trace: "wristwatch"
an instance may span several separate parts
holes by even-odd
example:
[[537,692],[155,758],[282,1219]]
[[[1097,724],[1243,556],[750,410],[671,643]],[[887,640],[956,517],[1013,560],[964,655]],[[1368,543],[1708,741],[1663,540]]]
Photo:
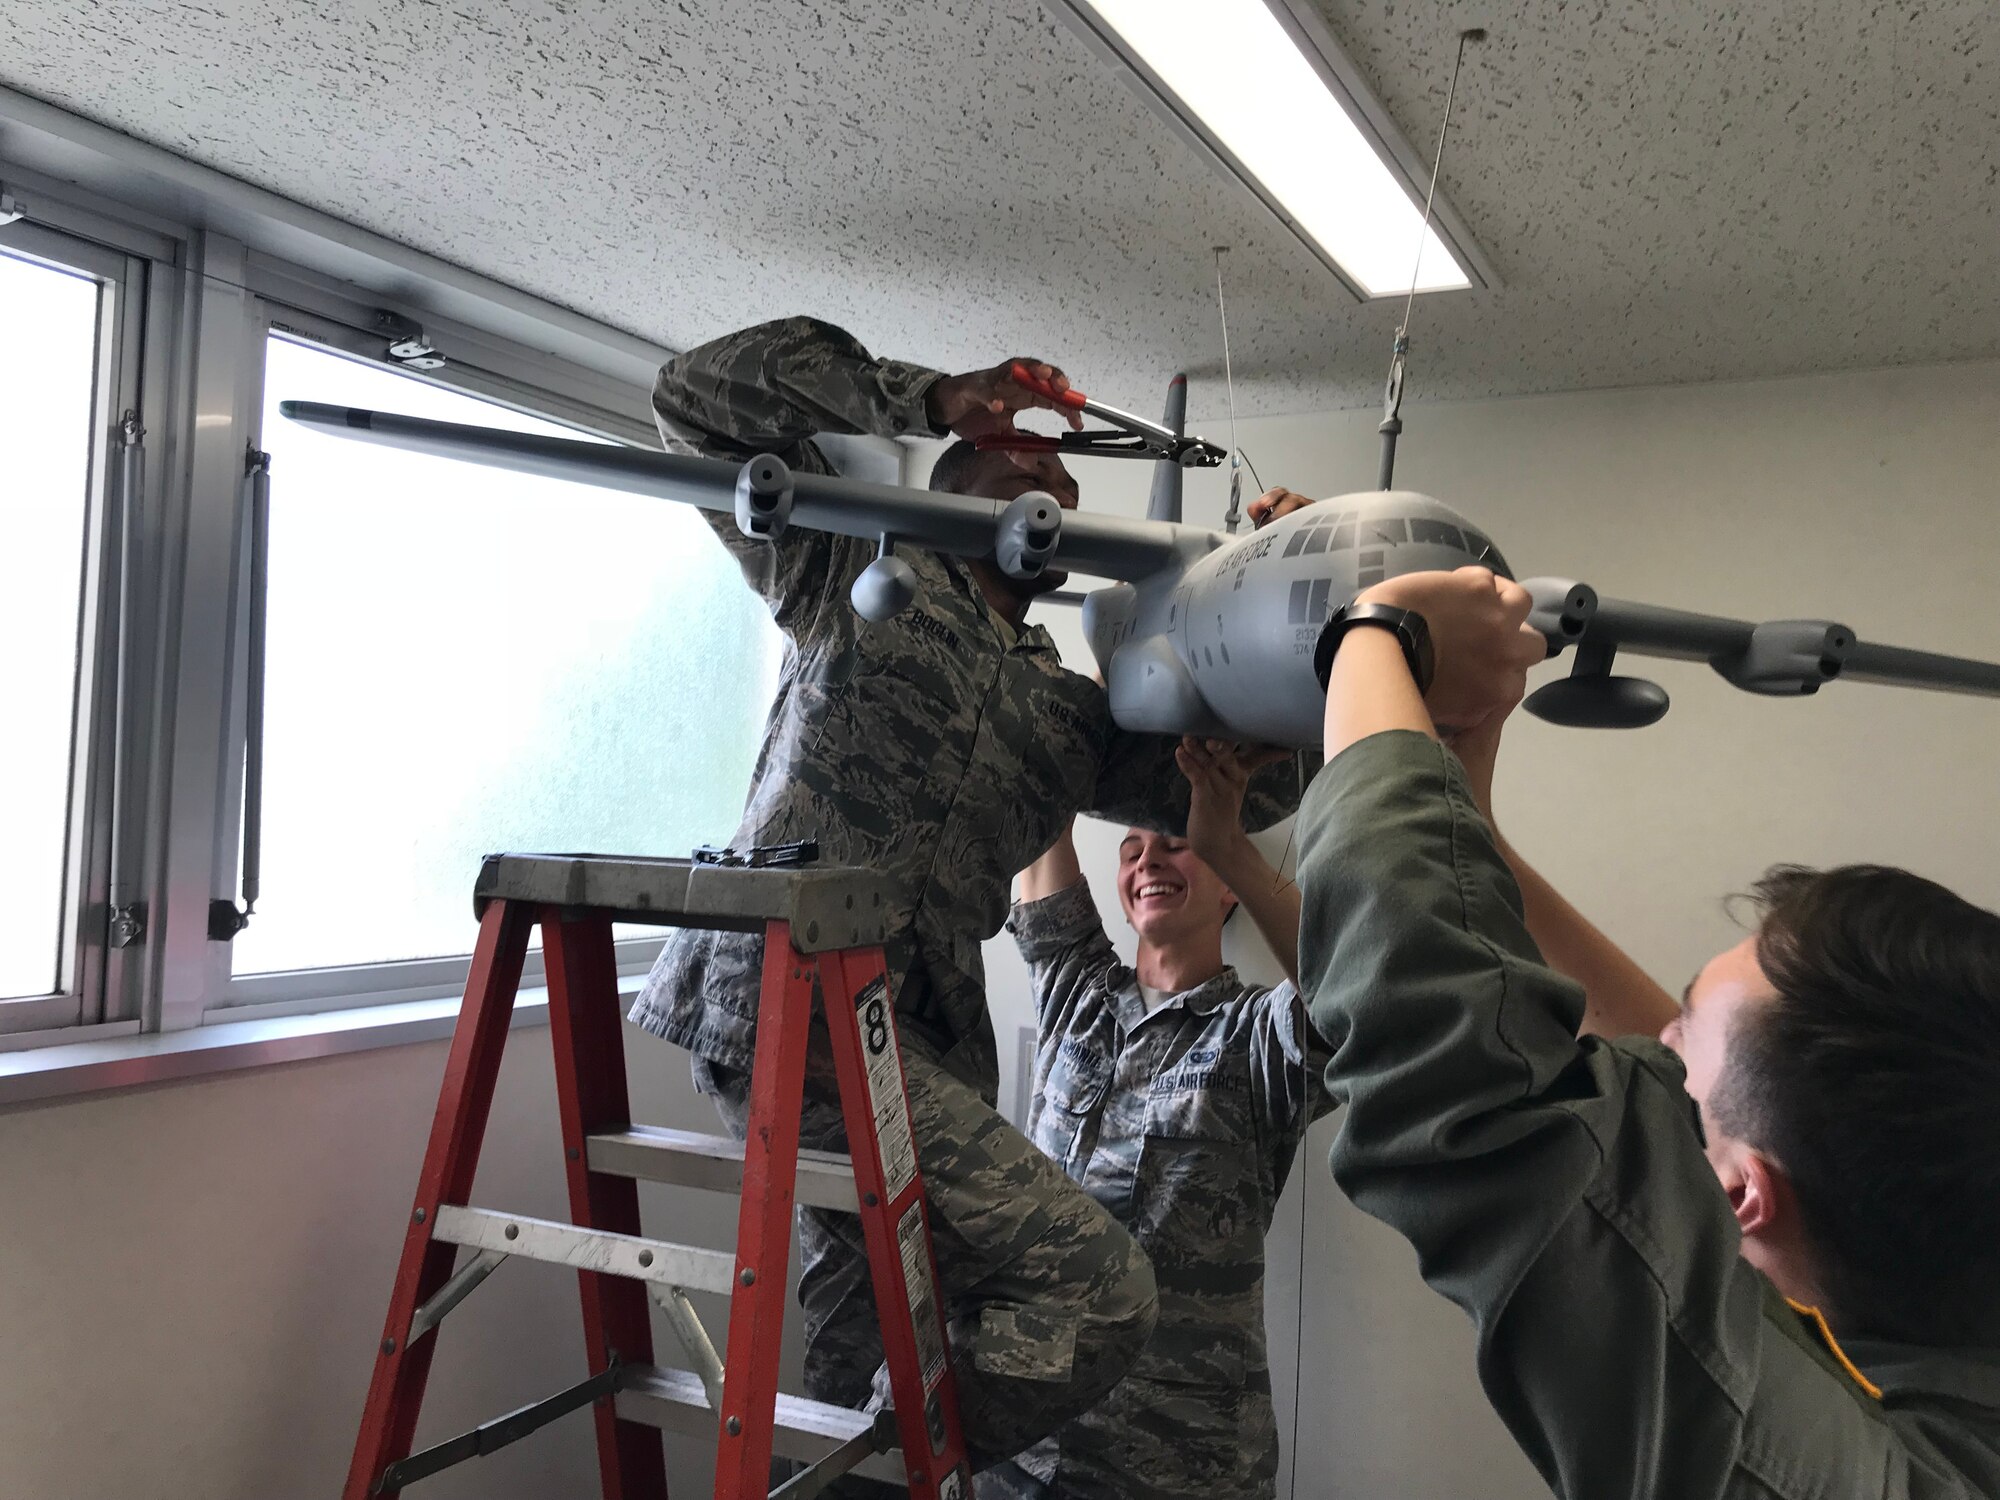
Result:
[[1351,628],[1368,626],[1390,630],[1397,636],[1407,664],[1420,694],[1427,693],[1435,675],[1435,654],[1426,619],[1418,612],[1378,603],[1349,603],[1333,613],[1318,638],[1314,659],[1315,672],[1323,689],[1328,685],[1334,657],[1342,639]]

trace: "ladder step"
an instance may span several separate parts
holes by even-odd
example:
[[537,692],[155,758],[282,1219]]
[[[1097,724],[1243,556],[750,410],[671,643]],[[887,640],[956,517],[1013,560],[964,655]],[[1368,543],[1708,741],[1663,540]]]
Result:
[[[590,1170],[625,1177],[734,1194],[741,1193],[745,1144],[727,1137],[648,1126],[633,1126],[621,1131],[590,1136],[587,1140],[587,1162]],[[795,1197],[799,1204],[836,1211],[859,1212],[857,1194],[850,1159],[840,1154],[801,1149],[798,1155]]]
[[485,858],[475,885],[475,910],[495,899],[581,909],[645,925],[678,925],[705,929],[762,932],[770,919],[787,921],[793,946],[802,953],[877,946],[887,939],[893,889],[885,876],[864,870],[825,866],[739,868],[676,859],[565,855],[501,854]]
[[[716,1434],[717,1413],[710,1407],[699,1378],[691,1371],[657,1367],[631,1369],[616,1399],[617,1416],[662,1430],[712,1439]],[[777,1394],[773,1449],[775,1456],[805,1463],[813,1463],[872,1428],[871,1415],[782,1393]],[[907,1473],[898,1450],[863,1459],[851,1472],[901,1487],[907,1483]]]
[[727,1296],[733,1294],[735,1258],[731,1253],[582,1228],[574,1225],[456,1205],[443,1205],[438,1209],[432,1238],[467,1247]]

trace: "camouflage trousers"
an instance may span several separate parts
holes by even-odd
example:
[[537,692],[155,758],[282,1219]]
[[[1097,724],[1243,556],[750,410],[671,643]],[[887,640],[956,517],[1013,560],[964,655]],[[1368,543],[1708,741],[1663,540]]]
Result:
[[[1157,1294],[1151,1264],[1126,1231],[905,1027],[898,1027],[908,1093],[948,1321],[963,1433],[976,1469],[1025,1449],[1093,1405],[1116,1384],[1147,1344],[1157,1317]],[[800,1299],[805,1314],[805,1392],[816,1400],[857,1408],[868,1404],[884,1355],[860,1223],[855,1215],[800,1207]],[[807,1067],[801,1145],[815,1150],[848,1151],[828,1035],[816,1017]],[[738,1139],[746,1134],[751,1074],[696,1059],[694,1076]],[[880,1486],[836,1489],[846,1494],[887,1493]]]
[[1279,1447],[1271,1400],[1263,1379],[1238,1388],[1211,1382],[1164,1380],[1133,1373],[1096,1406],[1032,1448],[977,1475],[975,1500],[1224,1500],[1276,1500]]

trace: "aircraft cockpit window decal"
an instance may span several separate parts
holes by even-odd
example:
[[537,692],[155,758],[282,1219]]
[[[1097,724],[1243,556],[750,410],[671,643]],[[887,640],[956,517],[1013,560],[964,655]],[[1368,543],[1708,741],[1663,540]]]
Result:
[[1414,517],[1409,520],[1411,543],[1445,546],[1461,552],[1466,551],[1466,539],[1458,529],[1447,523],[1431,518]]
[[1323,624],[1330,613],[1330,579],[1298,579],[1291,584],[1289,600],[1288,623],[1295,625],[1308,625]]
[[1366,532],[1365,545],[1379,544],[1399,545],[1410,539],[1404,519],[1399,517],[1371,519],[1365,523]]

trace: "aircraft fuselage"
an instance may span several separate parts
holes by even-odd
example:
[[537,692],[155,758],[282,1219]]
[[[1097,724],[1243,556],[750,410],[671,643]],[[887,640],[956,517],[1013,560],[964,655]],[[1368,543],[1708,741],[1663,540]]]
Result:
[[1479,564],[1507,574],[1506,564],[1488,538],[1447,505],[1411,490],[1350,494],[1301,509],[1248,536],[1230,539],[1185,567],[1091,593],[1083,606],[1085,633],[1106,682],[1114,717],[1123,728],[1148,732],[1211,735],[1296,746],[1318,744],[1325,698],[1312,669],[1314,646],[1329,615],[1361,591],[1394,575]]

